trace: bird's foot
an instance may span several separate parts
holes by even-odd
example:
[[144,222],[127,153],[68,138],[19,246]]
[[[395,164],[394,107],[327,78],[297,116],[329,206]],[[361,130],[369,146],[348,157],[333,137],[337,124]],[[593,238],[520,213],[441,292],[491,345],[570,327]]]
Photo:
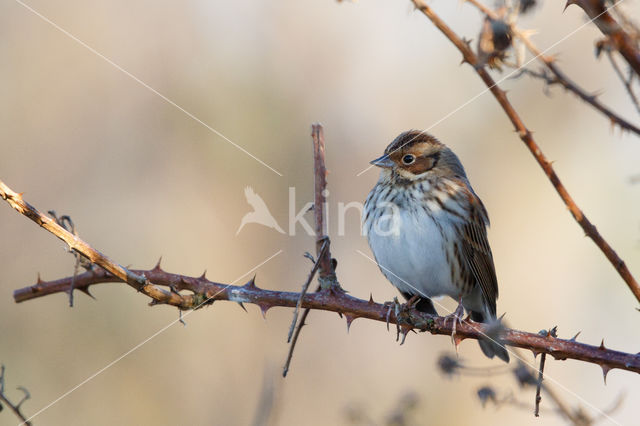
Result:
[[394,297],[393,301],[388,302],[384,302],[383,306],[387,307],[386,319],[386,323],[387,331],[389,331],[389,327],[391,314],[392,312],[396,313],[396,318],[401,310],[401,305],[398,300],[397,297]]
[[392,302],[385,302],[383,305],[387,307],[386,320],[388,332],[389,328],[391,313],[394,312],[396,319],[396,329],[397,335],[395,340],[400,341],[400,335],[402,334],[401,346],[404,343],[407,333],[414,329],[406,323],[406,318],[408,318],[408,314],[411,309],[415,308],[416,304],[421,300],[419,295],[415,295],[409,299],[406,303],[400,303],[396,296]]
[[451,338],[457,350],[456,338],[455,340],[457,327],[458,324],[462,325],[464,313],[464,309],[461,298],[457,307],[454,312],[444,317],[444,323],[445,327],[449,320],[452,320],[452,331]]

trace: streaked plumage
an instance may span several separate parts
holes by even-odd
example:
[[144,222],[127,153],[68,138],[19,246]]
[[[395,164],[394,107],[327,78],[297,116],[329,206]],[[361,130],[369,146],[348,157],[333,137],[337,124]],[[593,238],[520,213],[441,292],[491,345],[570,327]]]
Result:
[[[416,131],[401,133],[386,149],[384,155],[371,163],[382,168],[380,178],[366,200],[364,211],[364,228],[374,255],[382,272],[407,299],[416,294],[420,296],[417,309],[436,314],[431,298],[446,295],[460,301],[476,322],[488,322],[495,320],[498,289],[493,259],[486,232],[489,221],[486,209],[468,181],[465,171],[457,156],[447,147],[432,136]],[[490,358],[495,355],[508,362],[508,355],[504,347],[487,340],[479,342],[483,351]]]

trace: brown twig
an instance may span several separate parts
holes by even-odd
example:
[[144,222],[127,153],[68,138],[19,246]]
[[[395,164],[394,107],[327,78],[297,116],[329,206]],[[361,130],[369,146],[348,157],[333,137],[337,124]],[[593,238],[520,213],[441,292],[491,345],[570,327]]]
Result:
[[546,354],[541,354],[539,371],[536,390],[535,404],[534,415],[535,417],[539,417],[539,412],[541,399],[542,399],[541,395],[541,391],[545,364],[546,358]]
[[21,425],[31,426],[31,422],[27,418],[21,411],[21,406],[23,402],[30,398],[29,392],[23,387],[18,387],[18,389],[22,390],[25,394],[21,400],[16,404],[12,403],[8,398],[5,393],[5,366],[0,364],[0,411],[1,411],[3,404],[10,408],[15,415],[21,421]]
[[[302,302],[303,298],[307,294],[308,288],[316,273],[320,264],[318,261],[315,261],[314,266],[313,266],[305,283],[303,284],[299,299],[295,309],[294,310],[293,319],[290,328],[288,336],[287,343],[291,342],[292,337],[297,321],[298,316]],[[321,249],[319,256],[322,256],[327,246],[328,241],[325,241]],[[315,290],[318,291],[319,289]]]
[[301,293],[294,314],[294,318],[289,333],[288,342],[291,342],[283,370],[283,378],[287,375],[294,350],[301,331],[310,312],[309,308],[305,308],[292,339],[292,333],[297,320],[297,314],[309,284],[318,270],[319,285],[315,292],[323,290],[331,292],[340,289],[335,272],[335,268],[332,262],[330,251],[330,241],[326,227],[327,223],[324,216],[325,210],[327,181],[326,183],[325,149],[323,127],[319,124],[312,124],[312,131],[314,170],[314,210],[316,233],[316,257],[315,264]]
[[[303,308],[336,312],[345,316],[348,324],[357,318],[361,318],[401,325],[404,334],[412,328],[450,337],[454,326],[444,317],[432,316],[410,309],[402,312],[399,319],[393,310],[389,310],[387,305],[356,298],[344,292],[322,291],[306,295],[302,303]],[[131,272],[143,275],[156,284],[181,290],[187,290],[204,299],[233,301],[254,304],[260,307],[263,312],[275,306],[294,308],[299,300],[300,293],[270,290],[258,288],[253,280],[242,286],[236,286],[213,282],[204,277],[190,277],[166,272],[157,266],[150,270],[135,270]],[[506,328],[500,337],[503,344],[530,350],[535,353],[548,353],[558,360],[573,359],[600,365],[605,374],[610,370],[615,368],[640,373],[640,355],[625,353],[599,346],[592,346],[572,340],[560,339]],[[16,290],[13,297],[17,303],[49,295],[68,291],[72,277],[69,277],[49,282],[41,281],[32,286]],[[100,283],[113,282],[121,282],[121,279],[99,268],[77,275],[75,282],[76,288],[81,289]],[[477,339],[483,337],[487,331],[482,323],[464,322],[456,325],[456,335],[463,339]]]
[[[540,354],[540,367],[538,370],[538,380],[536,380],[536,401],[535,408],[533,412],[533,416],[540,417],[540,401],[542,401],[542,396],[539,395],[543,385],[542,382],[544,379],[544,365],[547,359],[547,354]],[[551,329],[539,333],[546,336],[557,337],[556,331],[559,327],[554,327]]]
[[[518,28],[513,24],[509,24],[512,32],[517,38],[521,40],[534,57],[543,63],[555,77],[553,80],[547,79],[547,83],[552,84],[559,84],[602,113],[613,123],[617,124],[622,128],[631,131],[640,137],[640,128],[631,123],[614,112],[602,104],[597,98],[597,96],[588,93],[569,78],[556,64],[554,59],[546,55],[531,41],[529,36]],[[494,20],[500,19],[499,15],[494,11],[490,9],[478,0],[465,0],[469,3],[474,6],[484,14]]]
[[[330,248],[330,243],[326,227],[327,223],[324,217],[327,193],[326,192],[327,183],[326,178],[327,173],[325,165],[325,148],[323,130],[322,124],[314,124],[312,127],[312,136],[314,151],[314,190],[315,194],[314,201],[314,210],[316,230],[316,250],[317,258],[316,260],[319,264],[319,283],[323,289],[329,289],[335,287],[337,284],[334,268],[332,264]],[[321,249],[326,242],[326,251]]]
[[632,83],[634,75],[631,69],[628,77],[625,77],[622,71],[614,58],[612,52],[608,50],[606,53],[609,60],[616,74],[624,85],[627,92],[633,104],[638,112],[640,112],[640,104],[637,97],[633,91]]
[[575,202],[562,183],[549,162],[535,141],[531,133],[526,127],[518,114],[507,98],[506,93],[498,86],[490,75],[483,67],[479,67],[477,57],[466,42],[461,39],[423,0],[411,0],[417,9],[421,11],[455,46],[462,53],[464,61],[470,64],[494,96],[515,128],[519,135],[538,163],[575,219],[582,228],[586,235],[593,240],[614,267],[633,293],[638,301],[640,301],[640,286],[623,261],[587,218]]
[[[610,12],[606,5],[606,2],[602,0],[568,0],[566,4],[565,8],[573,4],[579,6],[596,25],[600,30],[608,39],[614,48],[619,51],[625,60],[638,76],[640,76],[640,52],[636,41],[633,36],[626,31],[616,20]],[[614,7],[621,1],[617,1],[612,7]]]

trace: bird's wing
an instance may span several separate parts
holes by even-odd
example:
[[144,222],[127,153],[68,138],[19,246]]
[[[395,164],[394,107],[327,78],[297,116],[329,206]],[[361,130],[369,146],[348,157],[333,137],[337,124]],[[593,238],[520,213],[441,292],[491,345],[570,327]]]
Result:
[[462,225],[460,231],[461,235],[463,255],[467,265],[476,281],[482,290],[483,298],[490,314],[495,318],[496,314],[496,300],[498,296],[498,290],[497,279],[491,250],[488,242],[487,235],[488,216],[483,204],[477,196],[472,193],[470,199],[472,206],[468,221]]
[[261,211],[268,210],[267,206],[263,200],[251,187],[247,186],[245,189],[245,196],[248,203],[253,207],[255,211]]

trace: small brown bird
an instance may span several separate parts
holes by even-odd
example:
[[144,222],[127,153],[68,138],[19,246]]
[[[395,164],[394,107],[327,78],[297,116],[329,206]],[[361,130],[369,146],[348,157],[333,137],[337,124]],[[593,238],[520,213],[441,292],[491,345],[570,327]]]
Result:
[[[486,232],[489,221],[485,208],[469,182],[460,160],[449,148],[430,135],[414,130],[401,133],[386,149],[383,155],[370,163],[382,168],[379,180],[369,194],[365,204],[363,226],[373,253],[382,272],[406,299],[417,297],[416,309],[436,315],[431,298],[446,295],[460,302],[455,321],[465,308],[473,321],[489,323],[496,321],[496,303],[498,288],[493,259]],[[502,344],[490,338],[478,340],[483,353],[490,358],[497,356],[508,363],[510,357]]]

